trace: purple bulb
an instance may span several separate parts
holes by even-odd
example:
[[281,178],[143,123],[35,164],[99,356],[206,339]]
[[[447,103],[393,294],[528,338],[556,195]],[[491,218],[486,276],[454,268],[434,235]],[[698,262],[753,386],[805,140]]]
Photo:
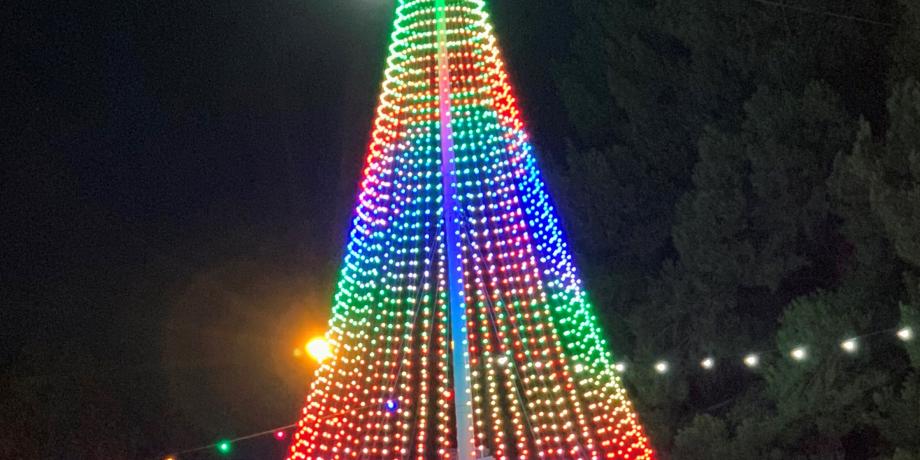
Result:
[[397,401],[393,399],[390,399],[385,402],[385,408],[390,414],[394,413],[398,410],[399,406]]

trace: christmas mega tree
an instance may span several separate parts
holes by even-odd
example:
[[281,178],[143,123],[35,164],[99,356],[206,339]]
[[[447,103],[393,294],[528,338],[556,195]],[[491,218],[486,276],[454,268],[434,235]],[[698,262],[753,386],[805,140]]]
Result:
[[651,459],[654,455],[613,368],[614,364],[578,274],[532,150],[506,76],[483,0],[399,0],[380,102],[353,225],[335,298],[328,336],[334,354],[316,372],[289,459],[471,459],[491,456],[497,459]]

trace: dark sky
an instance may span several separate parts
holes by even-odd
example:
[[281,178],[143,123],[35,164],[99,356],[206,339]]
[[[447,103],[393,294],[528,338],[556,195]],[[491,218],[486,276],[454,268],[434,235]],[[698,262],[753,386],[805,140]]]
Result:
[[[2,167],[3,238],[0,284],[3,343],[0,354],[3,376],[28,389],[10,404],[36,408],[38,414],[26,424],[35,439],[141,436],[135,456],[211,441],[210,436],[242,434],[294,421],[310,373],[290,355],[293,345],[323,328],[382,74],[394,2],[380,0],[167,1],[27,2],[9,7],[2,31],[4,57]],[[565,115],[553,87],[550,62],[564,56],[568,30],[565,1],[495,0],[492,7],[502,47],[537,144],[557,153],[565,144]],[[41,456],[60,459],[64,449],[45,442]],[[84,422],[89,406],[107,423]]]

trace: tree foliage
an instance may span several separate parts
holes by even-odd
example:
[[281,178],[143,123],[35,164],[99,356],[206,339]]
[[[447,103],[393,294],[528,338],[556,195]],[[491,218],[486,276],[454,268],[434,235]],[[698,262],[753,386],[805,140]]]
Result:
[[[635,361],[627,380],[654,441],[663,453],[679,459],[752,458],[918,458],[920,353],[916,344],[880,338],[864,341],[855,357],[840,352],[840,339],[906,324],[920,325],[920,37],[920,4],[906,0],[874,2],[862,0],[771,3],[746,0],[572,0],[581,25],[573,37],[571,58],[557,68],[558,85],[575,129],[561,178],[563,209],[582,254],[590,284],[612,326],[615,347]],[[751,373],[737,363],[742,350],[768,350],[763,368]],[[665,379],[654,374],[646,365],[663,356],[679,364]],[[706,373],[691,365],[707,354],[731,359]],[[788,358],[790,350],[807,345],[808,359],[800,363]]]

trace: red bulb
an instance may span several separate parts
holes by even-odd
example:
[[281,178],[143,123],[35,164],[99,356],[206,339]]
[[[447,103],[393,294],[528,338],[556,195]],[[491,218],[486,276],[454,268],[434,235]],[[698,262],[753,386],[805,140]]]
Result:
[[286,433],[284,430],[280,430],[275,433],[274,436],[277,440],[284,440],[286,437]]

